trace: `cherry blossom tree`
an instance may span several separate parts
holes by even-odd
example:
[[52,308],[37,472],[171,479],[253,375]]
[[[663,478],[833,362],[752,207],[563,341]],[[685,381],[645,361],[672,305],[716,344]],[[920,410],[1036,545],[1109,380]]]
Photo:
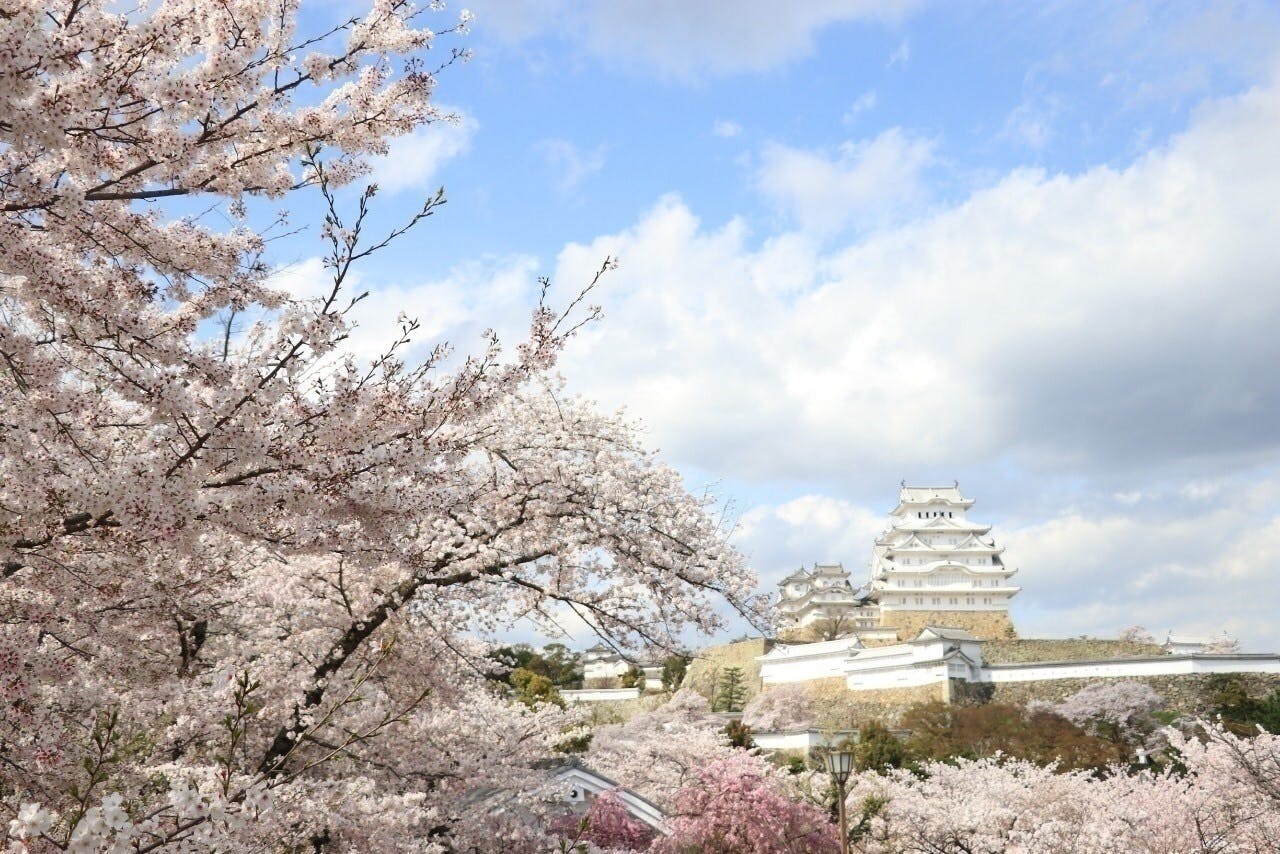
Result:
[[1221,635],[1205,645],[1198,651],[1202,654],[1238,654],[1241,650],[1241,646],[1238,640],[1226,635]]
[[643,851],[649,848],[656,835],[654,830],[630,814],[616,792],[607,791],[593,798],[586,812],[581,816],[571,814],[558,817],[552,821],[551,826],[564,842],[570,845],[588,843],[606,851]]
[[673,807],[677,792],[712,762],[741,752],[731,747],[722,720],[711,712],[708,700],[692,689],[681,689],[666,703],[650,711],[636,714],[623,723],[600,726],[595,729],[586,759],[590,767],[607,771],[611,778],[651,800],[665,810]]
[[[453,357],[443,344],[418,364],[404,361],[419,325],[407,317],[381,357],[361,363],[341,351],[350,327],[352,269],[438,210],[440,194],[389,233],[371,234],[374,187],[350,187],[392,137],[449,117],[432,104],[437,72],[465,55],[442,45],[460,29],[445,20],[438,33],[408,0],[375,0],[367,14],[304,27],[295,0],[162,0],[129,10],[103,0],[10,0],[0,11],[0,485],[0,811],[16,850],[328,848],[380,850],[458,846],[473,833],[493,844],[492,816],[464,794],[497,785],[535,793],[539,778],[527,765],[576,732],[578,713],[497,696],[485,678],[485,634],[525,617],[549,627],[571,612],[617,644],[671,647],[681,630],[717,627],[716,598],[755,616],[754,581],[697,499],[639,443],[632,426],[567,395],[550,372],[563,342],[594,312],[572,297],[556,312],[546,296],[533,311],[527,339],[506,351],[491,334],[472,357]],[[301,192],[319,200],[329,285],[319,299],[293,300],[270,279],[270,230],[249,216]],[[513,838],[537,832],[503,819]]]
[[1154,728],[1153,714],[1164,707],[1164,700],[1155,690],[1145,683],[1132,680],[1112,680],[1096,682],[1086,686],[1054,707],[1053,711],[1075,724],[1113,741],[1133,742]]
[[853,780],[847,806],[853,819],[856,850],[869,852],[1032,851],[1084,851],[1181,852],[1274,850],[1280,838],[1280,738],[1266,734],[1244,740],[1213,724],[1204,724],[1193,737],[1169,728],[1165,733],[1180,760],[1180,769],[1129,774],[1117,767],[1103,777],[1084,771],[1061,772],[1026,761],[991,759],[925,763],[915,774],[900,770],[887,776],[863,774]]
[[695,852],[756,852],[760,854],[821,854],[839,851],[838,836],[826,813],[812,805],[789,798],[778,782],[753,756],[740,752],[705,766],[676,797],[676,813],[671,821],[671,834],[657,841],[651,850],[659,854],[691,854]]
[[815,712],[812,695],[802,683],[784,683],[757,694],[743,709],[742,722],[758,732],[804,729],[813,725]]
[[1124,643],[1133,644],[1154,644],[1155,640],[1152,634],[1144,627],[1140,625],[1134,625],[1121,629],[1118,635],[1118,640]]

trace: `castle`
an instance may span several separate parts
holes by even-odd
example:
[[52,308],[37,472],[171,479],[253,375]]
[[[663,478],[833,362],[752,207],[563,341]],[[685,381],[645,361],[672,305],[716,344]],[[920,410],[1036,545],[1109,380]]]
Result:
[[812,571],[798,570],[780,582],[780,637],[792,640],[818,640],[853,635],[868,643],[901,641],[914,637],[928,625],[964,629],[976,637],[988,639],[1014,636],[1008,608],[1011,600],[1021,589],[1010,581],[1017,570],[1004,565],[1002,549],[988,536],[992,527],[967,520],[967,512],[975,502],[961,494],[958,483],[942,487],[915,487],[902,484],[897,506],[889,512],[890,525],[873,544],[870,579],[856,590],[841,564],[817,564]]

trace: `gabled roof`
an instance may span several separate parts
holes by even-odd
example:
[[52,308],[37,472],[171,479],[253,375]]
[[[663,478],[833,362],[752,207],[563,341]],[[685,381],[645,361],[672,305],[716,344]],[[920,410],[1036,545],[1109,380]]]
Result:
[[781,583],[785,583],[794,580],[806,579],[811,577],[809,573],[802,567],[801,567],[784,578]]
[[596,796],[607,791],[613,791],[630,814],[660,833],[665,834],[669,832],[666,823],[666,817],[660,808],[647,799],[629,789],[624,788],[609,778],[584,766],[580,761],[574,758],[558,768],[549,769],[554,782],[571,786],[570,800],[575,800],[574,795],[580,793]]
[[961,494],[957,481],[950,486],[907,486],[904,481],[901,486],[898,506],[892,511],[890,515],[899,515],[905,511],[907,506],[921,506],[936,502],[944,505],[970,507],[974,503],[972,499],[967,498]]
[[834,564],[815,564],[812,574],[814,576],[822,575],[829,576],[847,576],[848,574],[839,562]]
[[978,639],[968,631],[957,628],[926,626],[913,641],[919,641],[936,639],[949,640],[960,640],[977,641]]

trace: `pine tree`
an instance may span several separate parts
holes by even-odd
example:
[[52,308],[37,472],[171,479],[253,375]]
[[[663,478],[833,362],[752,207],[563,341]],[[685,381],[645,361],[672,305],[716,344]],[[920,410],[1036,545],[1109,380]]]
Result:
[[746,698],[746,687],[743,681],[742,669],[738,667],[726,667],[721,675],[715,703],[715,711],[732,712],[742,711]]

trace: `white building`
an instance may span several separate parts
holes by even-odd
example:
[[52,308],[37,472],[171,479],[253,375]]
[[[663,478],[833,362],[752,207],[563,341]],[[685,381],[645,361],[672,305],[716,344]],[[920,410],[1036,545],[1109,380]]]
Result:
[[624,675],[630,668],[631,664],[625,657],[615,650],[598,643],[583,652],[582,658],[583,668],[583,677],[586,684],[594,684],[593,680],[602,680],[617,679]]
[[1010,601],[1021,589],[1010,581],[1016,570],[1005,566],[1002,549],[990,536],[990,526],[969,521],[966,514],[975,502],[961,494],[957,484],[943,487],[915,487],[902,484],[897,506],[889,513],[890,525],[873,544],[870,577],[865,586],[856,588],[841,564],[817,564],[812,571],[798,570],[780,582],[780,628],[791,633],[823,621],[829,636],[850,632],[865,634],[874,629],[899,628],[909,638],[927,624],[965,627],[982,637],[999,637],[1012,627],[1008,614]]
[[782,581],[779,611],[786,626],[805,627],[820,621],[831,621],[837,629],[869,628],[878,625],[878,613],[873,603],[868,602],[865,591],[856,590],[850,581],[850,575],[841,564],[816,564],[811,572],[801,568]]
[[1061,679],[1116,679],[1203,674],[1280,674],[1280,655],[1195,652],[1095,660],[1042,661],[998,664],[984,662],[981,641],[965,630],[929,626],[911,641],[888,646],[864,647],[854,639],[820,643],[780,645],[759,658],[763,687],[841,677],[851,691],[871,691],[938,686],[938,696],[949,696],[953,683],[1008,683],[1049,681]]
[[989,535],[991,527],[967,520],[967,512],[975,502],[961,494],[957,484],[949,487],[911,487],[902,485],[898,505],[890,512],[891,526],[874,542],[870,585],[872,598],[878,602],[883,623],[894,622],[883,618],[896,611],[1005,611],[1020,589],[1009,581],[1016,571],[1003,564],[1003,551]]

